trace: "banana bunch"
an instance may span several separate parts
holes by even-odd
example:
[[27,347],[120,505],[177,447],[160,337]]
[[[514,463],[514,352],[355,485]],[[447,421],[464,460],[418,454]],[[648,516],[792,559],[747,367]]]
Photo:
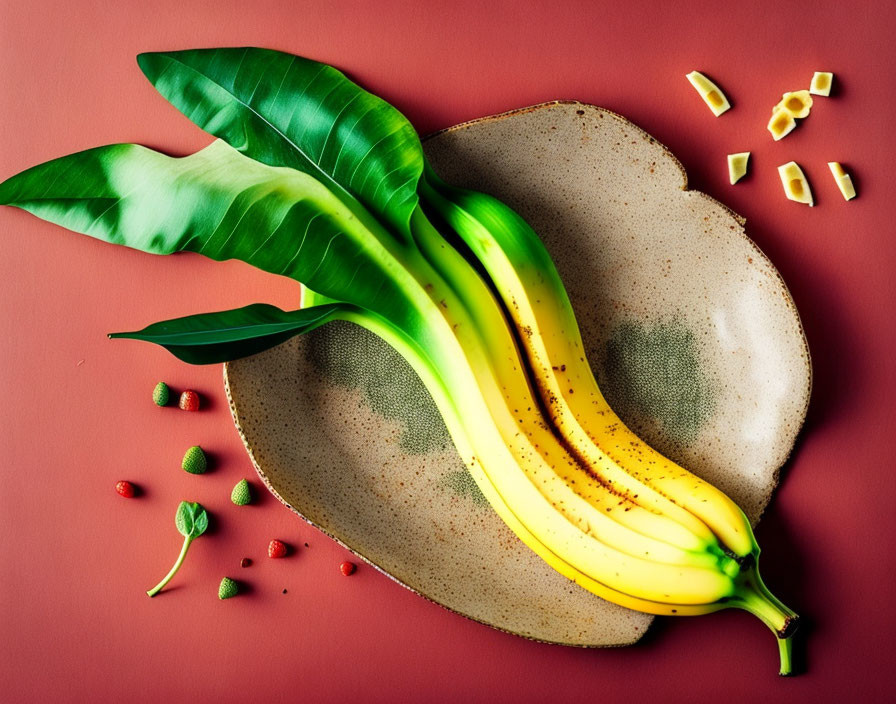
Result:
[[[727,495],[652,449],[623,423],[604,398],[585,357],[583,340],[559,274],[539,238],[513,210],[491,196],[449,186],[427,167],[421,189],[425,203],[435,211],[482,264],[516,330],[515,340],[534,388],[529,396],[518,387],[504,386],[505,399],[517,415],[544,413],[547,422],[530,417],[515,419],[528,430],[523,438],[509,418],[508,446],[517,450],[516,460],[531,480],[526,487],[501,472],[502,463],[470,461],[470,468],[486,495],[519,537],[555,569],[601,598],[639,611],[663,615],[700,615],[731,607],[745,609],[760,618],[778,637],[782,675],[791,674],[791,638],[799,617],[766,589],[757,569],[759,549],[746,515]],[[480,322],[494,331],[490,320]]]
[[[409,270],[429,272],[418,281],[434,302],[431,314],[439,316],[451,334],[427,341],[424,356],[398,327],[367,316],[349,318],[387,341],[408,360],[430,392],[467,467],[493,508],[516,535],[554,569],[597,596],[631,609],[659,615],[700,615],[731,607],[746,609],[760,618],[778,637],[782,675],[791,673],[791,639],[799,617],[768,592],[757,571],[759,549],[746,516],[728,496],[649,447],[621,421],[604,398],[586,360],[579,330],[559,274],[539,238],[513,210],[487,195],[448,186],[428,169],[420,186],[424,204],[442,218],[439,230],[418,209],[412,217],[411,228],[422,261],[405,262]],[[452,234],[480,261],[488,278],[479,275],[451,241]],[[303,308],[330,304],[332,300],[303,288]]]

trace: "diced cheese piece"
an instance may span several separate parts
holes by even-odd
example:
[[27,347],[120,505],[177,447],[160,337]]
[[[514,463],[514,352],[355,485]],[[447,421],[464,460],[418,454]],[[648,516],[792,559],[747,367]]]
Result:
[[810,85],[809,92],[815,95],[824,96],[829,96],[831,90],[833,78],[833,74],[829,72],[815,72]]
[[828,162],[828,165],[841,192],[847,201],[856,197],[856,192],[853,184],[850,175],[846,173],[841,165],[837,162]]
[[693,71],[687,75],[687,78],[713,112],[715,116],[719,116],[731,107],[729,101],[719,87],[704,75],[697,71]]
[[779,174],[787,198],[796,202],[807,204],[813,206],[814,202],[809,184],[804,174],[799,166],[792,161],[778,167]]
[[773,113],[779,110],[787,110],[795,118],[804,118],[808,116],[813,103],[812,98],[808,90],[799,90],[782,94],[782,100],[773,108]]
[[771,119],[767,127],[776,142],[791,132],[796,126],[796,122],[792,114],[788,111],[784,109],[779,109],[774,111]]
[[727,157],[730,183],[733,185],[738,181],[746,174],[750,152],[742,152],[744,153],[729,154]]

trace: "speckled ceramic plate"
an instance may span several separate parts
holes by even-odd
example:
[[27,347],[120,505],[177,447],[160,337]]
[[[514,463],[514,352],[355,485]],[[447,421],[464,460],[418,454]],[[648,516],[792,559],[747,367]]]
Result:
[[[656,447],[732,495],[755,523],[766,505],[806,413],[812,373],[807,346],[793,301],[775,268],[744,233],[744,220],[703,193],[687,190],[683,167],[661,144],[620,116],[594,106],[564,102],[536,106],[460,125],[427,138],[424,149],[439,173],[450,182],[489,192],[516,208],[544,239],[569,290],[599,383],[624,419]],[[458,458],[433,403],[409,366],[381,340],[348,323],[335,323],[262,354],[225,365],[225,379],[234,419],[261,478],[287,506],[397,581],[432,601],[485,624],[537,640],[581,646],[629,645],[643,634],[653,618],[606,603],[559,575],[528,550],[492,512]]]

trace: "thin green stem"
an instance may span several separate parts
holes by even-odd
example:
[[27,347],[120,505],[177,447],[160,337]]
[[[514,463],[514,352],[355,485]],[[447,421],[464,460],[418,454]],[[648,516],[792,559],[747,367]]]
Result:
[[792,637],[788,637],[786,638],[778,638],[779,651],[781,664],[779,674],[783,676],[787,676],[792,674]]
[[172,568],[159,584],[147,592],[149,597],[154,597],[158,592],[162,590],[175,574],[183,563],[189,546],[193,539],[192,537],[186,536],[182,548],[176,562]]
[[780,675],[792,675],[792,636],[796,629],[799,618],[797,614],[779,600],[768,590],[760,576],[756,566],[742,572],[738,582],[737,596],[733,605],[746,610],[758,617],[774,632],[778,641],[780,660]]

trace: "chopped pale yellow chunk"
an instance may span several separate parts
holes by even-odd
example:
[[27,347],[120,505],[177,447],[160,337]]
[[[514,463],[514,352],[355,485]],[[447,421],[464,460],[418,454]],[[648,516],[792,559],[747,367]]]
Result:
[[744,153],[729,154],[727,157],[730,183],[733,185],[743,177],[747,173],[748,161],[750,156],[750,152],[742,152]]
[[824,96],[830,96],[833,78],[833,74],[829,72],[815,72],[810,85],[809,92],[815,95]]
[[813,103],[809,90],[799,90],[782,94],[782,100],[773,108],[773,113],[779,110],[787,110],[795,118],[804,118],[808,116]]
[[814,202],[809,184],[804,174],[799,166],[792,161],[778,167],[779,174],[787,198],[796,202],[807,204],[813,206]]
[[846,173],[840,163],[836,162],[828,162],[828,165],[841,192],[847,201],[856,197],[856,192],[850,175]]
[[687,75],[687,78],[713,112],[715,116],[719,116],[731,107],[727,98],[718,86],[704,75],[697,71],[693,71]]
[[796,122],[793,115],[787,110],[783,109],[779,109],[774,111],[771,119],[768,124],[767,128],[776,142],[791,132],[796,126]]

